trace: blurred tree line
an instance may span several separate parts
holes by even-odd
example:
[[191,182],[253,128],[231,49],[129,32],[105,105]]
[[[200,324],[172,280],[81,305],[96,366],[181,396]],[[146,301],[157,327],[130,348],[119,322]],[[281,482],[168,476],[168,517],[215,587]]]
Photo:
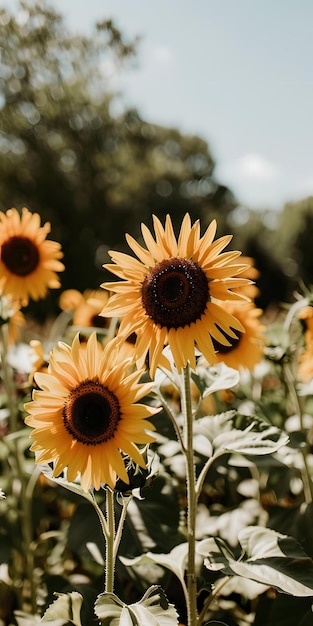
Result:
[[[51,237],[62,244],[66,269],[62,277],[62,288],[97,288],[107,278],[101,265],[108,261],[108,248],[126,250],[125,231],[140,239],[140,222],[152,225],[151,214],[155,213],[162,221],[170,212],[176,230],[187,210],[193,219],[200,218],[204,229],[215,216],[218,222],[218,236],[235,231],[235,244],[247,254],[254,257],[261,273],[260,282],[261,294],[259,304],[264,308],[273,303],[287,300],[303,270],[303,279],[310,281],[312,260],[309,231],[313,217],[313,199],[307,201],[302,209],[286,207],[276,229],[268,227],[262,213],[250,212],[244,223],[238,223],[236,201],[230,190],[214,178],[214,161],[206,141],[196,136],[184,135],[174,128],[161,127],[142,119],[138,111],[125,108],[121,114],[114,113],[116,96],[112,93],[105,72],[105,63],[127,64],[136,53],[136,41],[127,42],[110,18],[96,25],[90,37],[70,33],[60,15],[46,5],[22,2],[13,13],[0,7],[0,169],[1,211],[13,206],[19,209],[25,206],[53,225]],[[56,311],[59,293],[52,293],[46,301],[31,304],[34,315],[43,318],[47,313]],[[296,220],[298,212],[303,217]]]

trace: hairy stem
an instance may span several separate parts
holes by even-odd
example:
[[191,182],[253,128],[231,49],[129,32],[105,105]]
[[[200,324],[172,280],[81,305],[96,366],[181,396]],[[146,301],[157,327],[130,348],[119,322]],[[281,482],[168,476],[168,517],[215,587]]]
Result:
[[106,550],[105,573],[105,591],[108,593],[113,593],[114,587],[115,558],[114,544],[115,540],[115,523],[114,500],[114,496],[113,491],[109,488],[107,488],[106,493],[106,517],[108,533],[106,540]]
[[191,398],[190,379],[190,366],[188,365],[184,368],[183,375],[183,391],[182,395],[184,418],[184,447],[183,451],[186,462],[187,511],[188,554],[187,573],[186,577],[187,581],[188,600],[187,604],[188,626],[196,626],[198,617],[197,614],[197,593],[196,568],[195,560],[196,552],[195,528],[196,524],[196,484],[195,467],[193,447],[193,418]]

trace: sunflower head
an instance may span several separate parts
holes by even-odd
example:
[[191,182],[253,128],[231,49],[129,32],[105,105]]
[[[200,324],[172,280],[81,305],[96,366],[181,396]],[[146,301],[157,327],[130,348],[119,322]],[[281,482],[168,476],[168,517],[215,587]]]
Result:
[[91,486],[98,490],[103,482],[114,489],[118,475],[127,484],[128,477],[124,462],[125,454],[141,467],[145,468],[145,462],[141,453],[136,444],[147,444],[155,440],[146,430],[154,430],[153,426],[146,418],[155,414],[159,409],[137,402],[152,390],[153,383],[139,383],[142,371],[129,372],[129,361],[120,361],[117,343],[114,339],[103,348],[98,342],[94,331],[86,343],[81,344],[77,333],[71,346],[61,342],[50,353],[48,373],[37,373],[34,377],[39,388],[34,390],[32,401],[26,404],[25,408],[29,415],[25,419],[26,424],[34,428],[30,436],[34,441],[31,447],[37,454],[36,463],[53,462],[54,466],[53,475],[58,477],[67,467],[67,478],[70,482],[75,480],[79,473],[82,487],[87,491]]
[[244,328],[238,319],[226,311],[221,301],[228,300],[242,301],[248,299],[237,291],[252,282],[239,276],[248,266],[238,262],[239,251],[222,252],[233,237],[225,236],[214,241],[217,225],[213,220],[202,237],[200,233],[200,223],[198,219],[192,226],[188,213],[183,220],[178,238],[174,234],[171,219],[167,215],[164,229],[157,216],[153,216],[155,239],[146,226],[142,224],[142,234],[146,249],[130,236],[126,235],[127,242],[137,257],[111,251],[112,264],[104,266],[122,280],[101,285],[113,293],[102,312],[102,316],[122,318],[119,330],[120,335],[126,337],[133,333],[137,336],[135,347],[138,366],[142,366],[148,352],[151,377],[155,372],[156,368],[161,362],[164,345],[170,346],[178,372],[189,363],[195,368],[195,348],[199,349],[211,364],[216,361],[213,340],[225,342],[225,335],[234,336],[236,331],[244,332]]
[[11,298],[18,298],[22,305],[26,305],[30,298],[37,300],[45,297],[49,288],[57,288],[61,286],[56,272],[64,271],[64,265],[59,261],[63,254],[59,243],[46,239],[50,229],[50,223],[41,226],[40,216],[36,213],[32,214],[28,209],[23,208],[21,215],[13,208],[4,213],[0,212],[0,293]]

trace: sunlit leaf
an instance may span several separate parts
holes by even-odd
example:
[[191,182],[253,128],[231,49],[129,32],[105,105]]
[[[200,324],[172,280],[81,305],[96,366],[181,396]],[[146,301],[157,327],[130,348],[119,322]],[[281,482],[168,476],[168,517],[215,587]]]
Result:
[[198,367],[197,372],[192,374],[192,378],[200,391],[203,398],[217,391],[224,390],[231,388],[238,384],[240,379],[239,371],[229,367],[224,363],[222,362],[210,367]]
[[178,624],[178,616],[175,607],[169,603],[162,589],[155,585],[150,587],[139,602],[129,605],[124,604],[114,593],[104,593],[98,596],[95,605],[95,612],[102,626],[172,626]]
[[50,622],[56,620],[65,620],[61,623],[67,624],[65,623],[69,622],[75,626],[82,626],[80,618],[80,614],[83,598],[78,592],[73,591],[67,594],[55,594],[57,597],[55,601],[47,608],[42,618],[42,622]]
[[188,549],[188,543],[182,543],[172,549],[169,553],[165,554],[164,553],[160,554],[149,552],[131,559],[123,557],[119,557],[125,566],[146,565],[153,563],[162,566],[171,571],[177,576],[180,581],[184,581]]
[[232,430],[227,433],[223,433],[215,438],[213,442],[215,453],[228,452],[238,453],[250,455],[257,455],[270,454],[275,452],[288,443],[288,436],[282,433],[274,426],[270,426],[262,431],[254,430],[258,423],[253,421],[244,431],[240,431]]
[[277,428],[259,419],[242,416],[235,411],[229,411],[224,413],[211,416],[206,416],[199,419],[194,423],[195,441],[195,450],[202,453],[205,449],[205,439],[208,443],[208,451],[212,450],[215,457],[227,452],[254,455],[272,454],[288,443],[288,436]]
[[313,596],[313,560],[305,554],[301,546],[292,538],[267,528],[255,526],[250,526],[240,531],[238,537],[240,543],[243,549],[242,557],[237,561],[234,555],[225,542],[218,538],[210,538],[199,543],[197,549],[200,554],[207,557],[204,563],[209,570],[222,572],[228,575],[237,575],[274,588],[282,592],[301,597],[308,596]]

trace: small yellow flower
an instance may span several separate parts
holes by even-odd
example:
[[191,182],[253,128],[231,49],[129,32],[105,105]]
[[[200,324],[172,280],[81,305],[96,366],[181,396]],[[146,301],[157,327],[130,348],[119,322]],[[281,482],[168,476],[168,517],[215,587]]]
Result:
[[64,271],[64,266],[59,260],[63,255],[60,244],[46,239],[50,229],[50,223],[40,226],[40,216],[36,213],[32,214],[28,209],[23,207],[21,217],[16,209],[12,208],[5,213],[0,212],[0,294],[19,299],[23,306],[27,304],[30,298],[37,300],[45,297],[49,288],[57,288],[61,286],[56,272]]
[[133,237],[126,235],[127,242],[139,260],[126,254],[111,251],[110,255],[114,263],[104,266],[123,281],[105,283],[101,286],[113,293],[102,312],[105,317],[122,317],[118,335],[126,339],[133,332],[137,337],[135,348],[138,367],[142,366],[149,351],[150,371],[152,378],[161,360],[162,349],[169,344],[178,372],[189,363],[193,369],[196,365],[195,348],[200,350],[210,364],[216,361],[213,340],[227,344],[225,334],[236,339],[236,331],[245,332],[242,323],[225,309],[221,300],[247,300],[245,296],[234,292],[250,282],[246,279],[238,278],[239,274],[246,269],[246,265],[237,263],[240,251],[222,252],[233,236],[225,236],[214,241],[217,226],[214,219],[201,238],[199,219],[192,226],[188,213],[183,220],[178,240],[174,234],[171,219],[167,215],[164,229],[157,216],[153,216],[155,240],[146,226],[142,224],[142,235],[147,248],[143,248]]
[[89,290],[85,291],[78,307],[74,310],[72,323],[74,326],[85,327],[106,328],[109,326],[110,320],[106,319],[102,316],[100,314],[108,300],[108,295],[105,291],[98,289],[100,290]]
[[30,436],[34,441],[30,449],[38,452],[37,463],[54,462],[53,476],[59,476],[67,467],[67,479],[71,482],[80,474],[82,488],[87,491],[91,486],[98,490],[103,482],[114,488],[118,476],[128,484],[128,478],[121,451],[130,457],[141,467],[145,467],[144,459],[136,444],[146,444],[155,440],[146,431],[155,427],[146,419],[160,410],[138,402],[152,390],[153,383],[138,383],[143,371],[136,371],[129,374],[129,362],[120,360],[116,340],[112,340],[103,348],[97,341],[95,331],[83,345],[76,334],[71,347],[61,342],[50,353],[48,373],[36,373],[35,379],[39,389],[33,391],[33,400],[24,406],[29,415],[25,419],[26,424],[34,428]]

